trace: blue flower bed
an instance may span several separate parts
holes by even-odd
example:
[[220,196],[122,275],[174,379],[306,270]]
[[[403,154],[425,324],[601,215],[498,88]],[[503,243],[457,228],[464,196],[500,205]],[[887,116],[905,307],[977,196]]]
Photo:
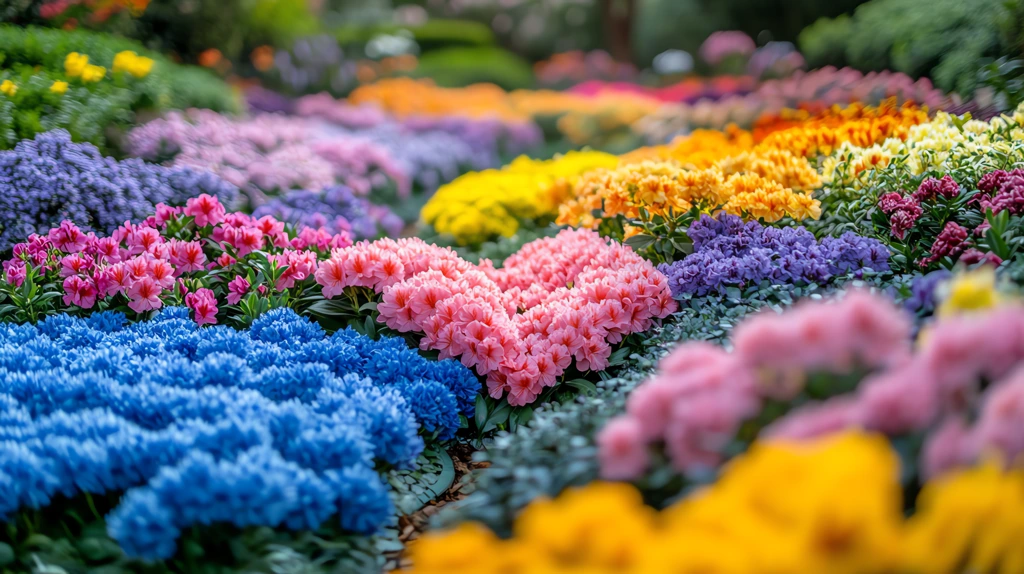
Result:
[[317,325],[287,309],[275,309],[259,317],[247,331],[197,327],[184,308],[168,308],[149,321],[129,325],[120,313],[102,312],[83,319],[60,314],[34,325],[0,324],[0,518],[7,521],[18,510],[45,508],[58,496],[126,493],[107,518],[108,532],[129,555],[155,560],[173,556],[183,528],[214,523],[313,530],[337,514],[342,529],[359,534],[375,532],[392,513],[390,498],[378,472],[379,466],[410,467],[425,446],[418,430],[443,438],[453,436],[459,425],[459,414],[470,414],[480,382],[457,361],[426,361],[397,338],[375,341],[347,329],[329,336]]

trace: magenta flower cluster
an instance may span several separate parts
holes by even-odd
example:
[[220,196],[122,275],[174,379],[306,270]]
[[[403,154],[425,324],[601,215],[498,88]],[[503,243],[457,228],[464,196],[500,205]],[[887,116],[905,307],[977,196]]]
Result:
[[[84,232],[68,220],[43,235],[33,235],[13,248],[13,258],[3,262],[5,284],[19,288],[31,272],[43,276],[36,284],[58,284],[61,301],[66,307],[82,309],[117,308],[122,305],[139,314],[159,309],[167,303],[185,303],[199,324],[217,324],[220,300],[234,306],[251,293],[265,294],[268,290],[285,291],[312,277],[320,259],[332,249],[352,245],[348,233],[331,234],[322,228],[286,229],[285,224],[267,215],[258,219],[243,213],[229,213],[217,199],[205,194],[189,200],[184,208],[159,205],[155,214],[138,224],[127,222],[107,237]],[[256,278],[275,270],[272,284],[256,284]],[[265,261],[268,269],[254,269],[254,264]]]

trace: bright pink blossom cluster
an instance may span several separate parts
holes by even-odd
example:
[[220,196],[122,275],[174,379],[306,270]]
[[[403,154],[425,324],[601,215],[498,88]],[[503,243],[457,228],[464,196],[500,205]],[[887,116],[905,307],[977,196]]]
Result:
[[763,313],[745,320],[733,333],[733,353],[706,342],[686,343],[662,360],[655,377],[634,391],[629,398],[625,414],[609,422],[598,437],[602,474],[610,479],[631,479],[640,476],[649,465],[648,446],[661,441],[676,470],[684,472],[717,467],[724,459],[724,452],[744,421],[755,416],[767,400],[791,400],[803,391],[807,372],[847,373],[856,368],[875,369],[903,363],[910,354],[910,321],[888,301],[856,290],[838,301],[802,303],[783,314]]
[[[795,409],[760,432],[763,438],[809,439],[854,426],[894,436],[940,428],[927,438],[921,464],[926,474],[933,475],[956,465],[973,463],[986,452],[1000,452],[1009,463],[1024,452],[1024,306],[1009,305],[986,314],[949,317],[930,327],[916,352],[911,352],[908,321],[886,300],[855,292],[837,303],[810,303],[778,316],[757,316],[738,326],[735,333],[733,354],[708,343],[685,344],[661,362],[659,374],[632,394],[625,415],[608,423],[599,437],[602,472],[608,478],[636,478],[647,468],[647,445],[662,440],[668,454],[680,472],[721,464],[724,450],[744,421],[757,416],[767,398],[786,401],[795,397],[806,374],[823,371],[838,374],[852,374],[855,367],[869,368],[872,373],[860,381],[855,391]],[[977,423],[970,429],[964,421],[977,417]],[[983,381],[993,382],[983,393]]]
[[[59,280],[63,305],[89,309],[102,301],[113,307],[124,301],[129,309],[139,313],[161,308],[170,298],[182,298],[200,324],[217,324],[218,292],[233,306],[253,289],[247,273],[255,251],[261,251],[282,270],[273,287],[282,292],[311,277],[317,269],[319,255],[352,245],[348,233],[333,235],[322,229],[303,228],[290,234],[283,223],[269,216],[257,219],[243,213],[228,213],[217,198],[204,194],[188,200],[185,207],[157,206],[156,214],[137,224],[126,222],[107,238],[84,232],[68,220],[43,236],[34,234],[25,242],[14,246],[12,259],[3,262],[6,283],[19,287],[25,282],[29,266],[39,269],[42,274]],[[266,293],[267,286],[257,286],[258,293]]]
[[347,287],[368,287],[381,295],[378,320],[398,331],[422,333],[421,348],[438,350],[441,357],[458,357],[465,365],[488,377],[488,394],[497,399],[507,394],[510,405],[524,405],[532,402],[545,387],[553,386],[575,359],[578,370],[603,370],[608,364],[612,345],[627,335],[650,328],[654,320],[668,316],[676,307],[663,274],[623,245],[606,240],[589,230],[564,230],[556,238],[545,238],[526,245],[497,270],[486,259],[479,267],[461,259],[452,250],[429,245],[418,239],[380,240],[334,251],[330,260],[322,262],[316,276],[326,298],[337,296]]

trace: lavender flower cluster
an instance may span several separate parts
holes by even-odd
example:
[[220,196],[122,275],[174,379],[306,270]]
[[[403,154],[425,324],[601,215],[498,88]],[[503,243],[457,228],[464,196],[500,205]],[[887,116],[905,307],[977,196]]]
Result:
[[344,186],[337,185],[318,191],[301,190],[273,199],[256,209],[253,215],[258,218],[268,215],[298,227],[307,226],[317,230],[322,227],[334,235],[345,230],[360,239],[373,239],[383,235],[391,237],[399,236],[404,226],[404,222],[386,206],[374,205],[365,198],[355,195],[352,190]]
[[184,113],[175,112],[134,129],[129,135],[129,147],[133,155],[153,161],[172,161],[173,165],[196,167],[212,171],[245,191],[252,205],[257,206],[268,200],[268,195],[280,195],[294,189],[319,190],[339,182],[365,196],[393,185],[399,197],[406,197],[410,190],[409,175],[387,150],[368,139],[348,134],[327,134],[314,122],[298,118],[267,114],[244,120],[235,120],[207,110],[190,110]]
[[766,281],[776,284],[826,283],[837,276],[862,273],[864,269],[883,273],[889,270],[888,260],[889,252],[881,242],[848,232],[837,238],[826,237],[819,243],[811,233],[802,227],[766,227],[757,222],[745,222],[739,217],[725,213],[713,218],[705,214],[690,226],[687,234],[693,242],[694,252],[679,261],[659,266],[659,270],[667,276],[674,296],[720,294],[730,287],[746,287]]
[[182,528],[215,522],[313,530],[335,515],[344,530],[366,534],[379,528],[392,511],[386,487],[373,467],[377,462],[408,468],[424,447],[418,429],[449,438],[459,425],[459,415],[471,412],[480,382],[458,361],[427,362],[400,339],[372,340],[347,329],[328,337],[320,327],[288,309],[270,310],[243,332],[224,327],[198,328],[185,308],[167,308],[150,321],[128,325],[121,313],[100,312],[83,319],[65,315],[51,316],[37,326],[0,324],[0,521],[21,509],[45,508],[55,497],[123,492],[120,503],[107,518],[109,533],[129,555],[155,560],[172,556]]
[[152,214],[156,204],[183,205],[188,199],[204,193],[216,197],[229,206],[237,200],[237,188],[213,174],[188,168],[167,168],[132,159],[120,161],[102,155],[96,147],[88,143],[74,143],[66,130],[55,130],[39,134],[32,140],[23,140],[12,150],[0,151],[0,249],[7,249],[34,233],[43,234],[66,218],[83,228],[108,233],[128,220],[140,220]]
[[535,124],[527,122],[506,122],[491,118],[466,118],[453,116],[431,117],[412,117],[399,121],[374,106],[355,106],[336,100],[326,93],[302,97],[296,102],[295,111],[300,116],[324,120],[333,126],[331,133],[355,135],[369,139],[387,149],[406,169],[406,173],[413,174],[416,184],[429,192],[467,171],[485,169],[502,165],[503,159],[524,153],[543,143],[543,134]]

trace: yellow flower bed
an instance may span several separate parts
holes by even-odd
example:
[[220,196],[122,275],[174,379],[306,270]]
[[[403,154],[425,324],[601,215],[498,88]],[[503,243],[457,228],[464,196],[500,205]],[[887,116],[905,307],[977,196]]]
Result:
[[521,221],[535,221],[554,216],[560,203],[569,197],[575,180],[580,174],[597,168],[614,166],[619,162],[616,156],[600,152],[588,151],[569,153],[552,160],[539,161],[521,157],[501,169],[468,173],[439,188],[421,212],[421,219],[440,233],[452,236],[460,245],[473,245],[500,236],[511,236],[518,230]]
[[563,493],[557,500],[535,500],[516,520],[513,539],[501,540],[479,524],[464,524],[452,532],[426,535],[410,546],[414,574],[548,574],[591,573],[642,574],[666,572],[763,573],[794,572],[848,574],[979,572],[1017,572],[1024,563],[1024,545],[1018,544],[1024,528],[1024,472],[1005,472],[993,465],[954,473],[929,482],[918,497],[917,511],[910,519],[903,519],[898,458],[884,437],[850,432],[807,443],[758,443],[728,466],[716,482],[660,513],[644,505],[638,492],[628,484],[595,483]]

